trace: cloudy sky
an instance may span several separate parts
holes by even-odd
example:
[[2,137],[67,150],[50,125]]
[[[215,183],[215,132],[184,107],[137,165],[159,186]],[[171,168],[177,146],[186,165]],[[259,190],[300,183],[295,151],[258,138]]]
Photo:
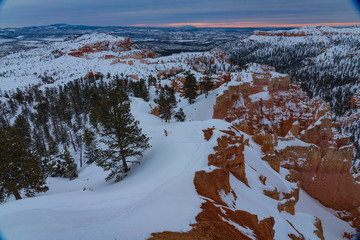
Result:
[[348,25],[360,22],[359,0],[303,0],[299,1],[293,0],[154,0],[70,0],[0,0],[0,27],[16,27],[38,25],[46,25],[60,23],[104,26],[109,25],[124,26],[133,25],[140,26],[144,25],[155,26],[170,26],[193,25],[201,27],[214,26],[266,26],[285,25],[298,26],[312,24]]

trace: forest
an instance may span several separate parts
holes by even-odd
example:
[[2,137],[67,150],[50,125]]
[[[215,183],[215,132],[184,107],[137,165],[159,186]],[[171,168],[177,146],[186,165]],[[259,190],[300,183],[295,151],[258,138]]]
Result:
[[[96,73],[90,75],[86,78],[77,79],[64,85],[45,87],[41,85],[33,85],[21,90],[0,92],[0,97],[7,101],[0,101],[0,134],[1,142],[0,153],[2,161],[0,176],[1,176],[0,201],[5,201],[9,196],[14,195],[16,199],[21,199],[20,192],[25,192],[26,196],[32,196],[37,192],[48,191],[45,185],[47,177],[62,177],[72,180],[78,177],[77,170],[85,164],[95,164],[110,172],[106,180],[120,181],[125,177],[133,164],[139,164],[138,158],[142,156],[143,151],[150,147],[149,138],[144,135],[130,111],[130,96],[149,101],[149,88],[158,84],[156,78],[149,76],[147,80],[134,81],[124,76]],[[155,91],[157,98],[153,101],[158,104],[158,116],[167,123],[173,118],[177,121],[185,121],[186,117],[181,107],[176,113],[177,100],[174,89],[166,85],[159,90]],[[185,76],[184,96],[190,104],[194,102],[199,92],[207,95],[214,85],[209,77],[198,83],[193,74],[186,72]],[[45,83],[53,82],[48,77],[41,79]]]

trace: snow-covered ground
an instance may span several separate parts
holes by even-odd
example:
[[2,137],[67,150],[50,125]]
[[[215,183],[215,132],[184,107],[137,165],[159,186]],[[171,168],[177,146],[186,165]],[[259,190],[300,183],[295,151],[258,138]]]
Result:
[[[196,171],[208,168],[207,157],[213,150],[218,136],[214,135],[208,143],[205,139],[202,130],[213,126],[217,129],[226,129],[231,125],[223,120],[211,120],[212,107],[217,94],[226,86],[210,93],[208,99],[201,97],[192,105],[183,108],[189,119],[183,123],[176,122],[166,123],[151,114],[149,104],[140,99],[132,98],[132,112],[140,122],[144,132],[151,137],[151,148],[145,152],[140,165],[134,167],[126,178],[118,183],[106,182],[104,179],[106,175],[101,168],[91,165],[81,169],[78,179],[71,181],[58,178],[48,178],[48,184],[50,191],[34,197],[16,201],[10,201],[0,206],[0,227],[5,238],[9,240],[32,239],[36,240],[61,239],[110,239],[147,239],[152,232],[171,231],[190,231],[189,224],[194,223],[196,215],[200,212],[200,206],[203,201],[194,188],[193,179]],[[246,170],[250,188],[231,176],[231,185],[237,195],[236,208],[258,215],[260,219],[271,216],[275,218],[275,239],[286,239],[288,234],[296,231],[285,221],[289,219],[298,230],[307,236],[314,236],[313,216],[319,217],[322,221],[326,239],[338,239],[344,231],[351,231],[350,225],[333,216],[330,210],[323,207],[305,193],[301,192],[295,216],[277,210],[277,201],[262,195],[263,186],[258,181],[260,174],[268,177],[267,184],[277,186],[278,190],[288,192],[293,186],[261,159],[260,147],[250,140],[250,146],[245,149]],[[164,136],[166,129],[168,136]],[[287,171],[281,168],[281,172]]]
[[[187,117],[186,121],[165,123],[155,116],[150,114],[152,101],[146,102],[137,98],[131,98],[131,107],[133,115],[139,121],[144,133],[149,136],[152,147],[144,152],[144,156],[140,160],[141,164],[133,167],[126,178],[118,183],[104,181],[107,174],[94,164],[86,166],[79,170],[79,177],[72,181],[59,178],[48,178],[49,191],[33,197],[16,201],[11,198],[7,203],[0,205],[0,230],[6,240],[66,240],[70,239],[87,240],[126,240],[147,239],[153,232],[170,231],[187,231],[192,228],[188,225],[195,222],[195,218],[201,210],[202,197],[197,194],[193,182],[195,172],[208,169],[208,155],[214,152],[213,147],[217,145],[217,139],[222,133],[214,130],[214,135],[209,142],[205,140],[202,130],[213,127],[226,130],[231,124],[223,120],[212,119],[213,109],[216,99],[228,87],[224,85],[209,93],[208,99],[201,95],[191,106],[183,98],[177,108],[182,107]],[[292,215],[277,210],[278,201],[271,199],[263,194],[264,187],[259,180],[260,174],[267,177],[267,185],[276,187],[279,191],[290,192],[296,184],[284,180],[288,170],[281,168],[280,173],[275,172],[262,158],[261,148],[244,133],[239,133],[250,139],[249,146],[245,147],[246,176],[249,182],[249,187],[231,176],[230,180],[231,186],[238,197],[233,208],[256,214],[260,220],[270,216],[275,217],[275,239],[289,239],[288,234],[292,233],[297,234],[287,221],[291,222],[308,239],[317,239],[313,223],[316,217],[321,218],[325,238],[330,240],[341,239],[344,232],[353,230],[349,224],[335,217],[332,210],[324,207],[301,190],[299,201],[296,205],[296,214]],[[0,80],[0,89],[7,90],[36,83],[40,80],[32,73],[55,72],[59,84],[84,75],[88,71],[116,74],[120,73],[145,75],[163,69],[178,67],[179,63],[174,60],[209,53],[185,53],[163,58],[149,59],[149,61],[167,62],[162,65],[148,65],[137,63],[133,65],[110,65],[108,60],[98,58],[102,53],[96,58],[88,59],[65,56],[51,61],[45,64],[40,64],[42,56],[38,56],[40,49],[11,55],[0,61],[0,66],[6,73]],[[249,81],[250,75],[243,71],[244,81]],[[232,201],[231,196],[224,195],[224,202]],[[242,229],[248,236],[252,236],[252,230]],[[21,60],[21,56],[27,54],[32,56]],[[228,85],[241,84],[233,80]],[[263,94],[253,98],[264,98]],[[13,60],[13,65],[6,64]],[[290,144],[305,144],[295,142]],[[151,100],[156,96],[150,95]],[[33,60],[38,57],[38,61]]]

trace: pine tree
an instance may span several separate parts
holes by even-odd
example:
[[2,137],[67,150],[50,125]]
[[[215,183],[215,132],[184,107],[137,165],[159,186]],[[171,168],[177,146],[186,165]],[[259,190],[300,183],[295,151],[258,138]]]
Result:
[[173,110],[176,106],[176,99],[174,93],[174,89],[170,87],[167,85],[166,85],[161,89],[159,97],[154,101],[159,104],[159,112],[160,118],[165,119],[166,122],[169,122],[173,114]]
[[148,78],[148,86],[150,89],[150,86],[156,86],[156,81],[157,83],[155,76],[154,78],[151,74]]
[[188,72],[186,73],[185,74],[185,80],[183,89],[185,98],[187,98],[189,103],[190,104],[194,103],[195,98],[196,100],[197,94],[197,82],[195,76],[189,72]]
[[149,92],[148,87],[147,87],[144,79],[140,79],[139,81],[131,82],[130,83],[130,89],[132,90],[134,97],[139,97],[143,99],[147,102],[149,101]]
[[19,114],[14,123],[13,128],[16,134],[24,141],[25,145],[27,148],[31,146],[31,135],[30,126],[24,115],[21,114],[20,116]]
[[48,171],[50,176],[53,177],[59,177],[68,178],[72,180],[78,177],[77,170],[77,166],[68,149],[66,145],[64,145],[64,151],[60,154],[56,156],[56,158],[51,161],[50,162],[48,166]]
[[89,164],[93,163],[94,162],[98,159],[98,150],[94,132],[93,132],[87,128],[85,128],[84,134],[85,152],[85,158],[87,159],[86,163]]
[[205,94],[206,99],[208,95],[208,92],[214,88],[214,84],[212,80],[209,76],[207,76],[202,80],[204,81],[200,82],[200,86],[201,92],[204,92]]
[[176,120],[177,121],[184,122],[186,118],[186,117],[185,113],[184,113],[182,108],[180,108],[178,112],[175,113],[174,117]]
[[110,173],[106,179],[107,181],[115,178],[115,182],[120,181],[130,169],[127,163],[139,162],[132,160],[133,157],[142,156],[142,152],[151,146],[148,144],[149,138],[141,132],[141,128],[139,128],[138,123],[130,112],[130,104],[127,96],[124,92],[116,90],[111,90],[92,112],[93,118],[97,119],[100,124],[101,135],[102,137],[101,141],[107,146],[107,149],[101,151],[99,158],[96,163],[106,171],[110,171]]
[[77,170],[77,166],[75,162],[67,148],[65,144],[64,147],[64,151],[60,156],[60,160],[61,158],[64,162],[63,176],[64,178],[68,178],[71,180],[72,180],[78,177],[78,175],[76,171]]
[[35,155],[31,154],[25,146],[24,142],[10,129],[1,128],[0,131],[0,202],[4,201],[9,196],[13,194],[17,200],[21,198],[20,191],[25,191],[25,195],[29,197],[33,196],[37,192],[44,192],[48,190],[48,186],[44,186],[45,182],[45,178],[39,165],[39,159]]

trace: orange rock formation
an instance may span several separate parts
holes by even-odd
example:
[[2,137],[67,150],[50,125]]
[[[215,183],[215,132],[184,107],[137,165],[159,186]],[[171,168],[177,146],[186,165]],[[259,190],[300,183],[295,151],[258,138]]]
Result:
[[[267,161],[274,170],[279,171],[280,166],[290,169],[292,174],[288,178],[298,182],[305,191],[324,205],[338,211],[345,211],[347,215],[343,219],[352,221],[354,227],[358,226],[360,214],[358,208],[360,204],[360,184],[356,183],[350,172],[353,155],[353,148],[349,145],[348,138],[339,136],[333,127],[332,117],[329,106],[319,99],[308,100],[298,84],[291,84],[288,76],[273,77],[270,72],[265,71],[261,73],[253,73],[253,83],[246,83],[236,86],[231,86],[217,100],[214,110],[214,118],[224,119],[233,123],[238,129],[252,135],[255,142],[261,145],[265,155],[263,160]],[[278,147],[278,141],[285,142],[300,140],[309,144],[305,146],[296,146]],[[292,204],[297,201],[289,200],[279,205],[279,210],[286,210],[293,213]]]
[[[209,166],[213,166],[219,167],[209,172],[203,171],[196,172],[194,180],[195,187],[198,194],[208,199],[201,206],[202,211],[196,218],[196,223],[192,225],[193,229],[186,233],[170,232],[154,233],[150,239],[168,239],[197,239],[201,240],[222,239],[235,239],[244,240],[256,238],[257,239],[270,240],[274,238],[274,232],[273,227],[275,223],[274,218],[270,217],[259,221],[257,216],[244,211],[234,210],[229,209],[229,207],[222,199],[219,193],[231,194],[236,198],[235,194],[232,190],[229,181],[229,176],[230,172],[240,180],[247,184],[245,173],[243,152],[244,148],[244,138],[237,136],[234,129],[227,131],[222,131],[227,134],[217,140],[218,144],[214,149],[216,153],[209,155]],[[203,131],[205,139],[208,140],[212,137],[214,129],[208,129]],[[248,233],[239,230],[236,225],[253,230],[253,235],[249,237]]]

